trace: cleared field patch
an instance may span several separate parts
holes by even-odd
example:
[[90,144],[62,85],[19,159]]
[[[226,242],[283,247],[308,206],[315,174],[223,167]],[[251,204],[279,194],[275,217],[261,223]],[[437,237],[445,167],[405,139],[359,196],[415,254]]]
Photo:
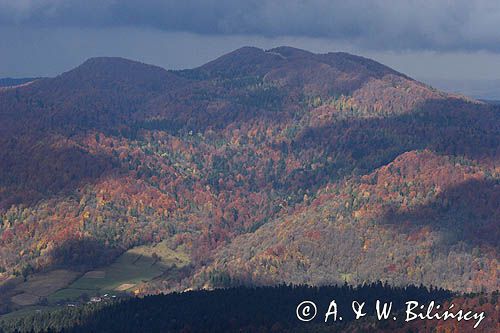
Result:
[[22,294],[18,294],[11,297],[11,301],[17,305],[24,306],[33,305],[39,302],[40,298],[41,297],[32,294],[26,293],[20,293]]
[[49,272],[39,273],[30,276],[26,282],[23,282],[17,285],[14,290],[15,295],[10,298],[12,302],[19,305],[24,306],[36,304],[40,299],[46,297],[60,289],[65,287],[77,278],[80,273],[73,271],[62,269],[58,269]]
[[90,297],[96,295],[98,291],[96,290],[85,290],[81,289],[63,288],[65,289],[61,289],[47,297],[47,300],[51,303],[56,303],[61,301],[70,300],[75,300],[79,298],[83,295],[86,294]]
[[126,291],[141,283],[149,281],[161,275],[172,266],[181,267],[189,263],[189,256],[181,250],[175,251],[169,248],[166,243],[162,242],[152,246],[150,245],[139,246],[126,251],[111,264],[98,270],[89,271],[66,288],[58,291],[48,298],[50,302],[71,299],[76,299],[85,293],[90,296],[105,293],[109,293]]
[[100,270],[93,270],[95,271],[90,271],[84,274],[84,277],[88,278],[99,279],[104,278],[105,276],[105,271]]
[[129,289],[130,289],[136,285],[134,284],[126,283],[119,286],[120,287],[115,288],[115,290],[120,291],[125,291]]
[[16,286],[16,291],[24,292],[43,297],[48,295],[66,286],[72,282],[80,273],[74,271],[62,269],[58,269],[47,272],[35,274],[29,277],[27,281]]
[[[152,259],[160,265],[168,268],[175,264],[178,267],[182,267],[190,262],[189,254],[188,256],[182,249],[175,251],[169,248],[166,242],[161,242],[153,246],[149,246],[147,245],[135,247],[126,252],[128,253],[141,255]],[[154,260],[155,254],[158,259]]]

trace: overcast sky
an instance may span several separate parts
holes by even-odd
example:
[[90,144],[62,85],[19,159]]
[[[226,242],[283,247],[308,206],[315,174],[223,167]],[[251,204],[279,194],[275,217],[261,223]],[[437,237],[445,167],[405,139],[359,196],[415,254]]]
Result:
[[397,0],[375,1],[295,0],[197,0],[162,1],[158,0],[0,0],[0,77],[52,76],[76,66],[89,57],[98,56],[120,56],[158,65],[167,68],[187,68],[197,66],[235,48],[247,45],[270,48],[282,45],[290,45],[318,52],[345,51],[373,58],[418,79],[427,78],[452,79],[500,79],[500,1],[464,0],[429,0],[413,1]]

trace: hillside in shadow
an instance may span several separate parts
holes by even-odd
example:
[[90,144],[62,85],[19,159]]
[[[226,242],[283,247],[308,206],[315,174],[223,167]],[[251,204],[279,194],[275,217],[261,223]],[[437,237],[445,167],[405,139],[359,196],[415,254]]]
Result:
[[[498,180],[480,180],[472,179],[445,189],[434,198],[431,202],[413,207],[406,212],[400,212],[396,210],[388,210],[380,220],[384,223],[388,223],[393,227],[405,233],[410,234],[414,228],[430,227],[439,230],[445,234],[443,247],[449,246],[459,242],[464,242],[472,246],[486,245],[498,251],[500,246],[499,242],[500,236],[500,226],[498,222],[500,218],[500,184]],[[401,223],[406,220],[410,223]]]

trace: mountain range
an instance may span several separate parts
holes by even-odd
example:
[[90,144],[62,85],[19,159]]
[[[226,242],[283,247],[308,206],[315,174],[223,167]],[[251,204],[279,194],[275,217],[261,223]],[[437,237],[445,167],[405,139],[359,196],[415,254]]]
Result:
[[120,58],[91,58],[76,68],[53,78],[36,79],[19,86],[0,87],[0,283],[64,267],[83,273],[112,263],[120,254],[135,246],[165,242],[172,251],[181,251],[189,257],[189,265],[141,284],[138,294],[200,288],[287,283],[321,285],[346,282],[356,284],[382,280],[394,285],[425,284],[463,292],[499,289],[498,267],[500,230],[499,173],[500,107],[458,95],[441,92],[372,60],[345,53],[316,54],[287,46],[266,50],[245,46],[197,68],[174,71]]

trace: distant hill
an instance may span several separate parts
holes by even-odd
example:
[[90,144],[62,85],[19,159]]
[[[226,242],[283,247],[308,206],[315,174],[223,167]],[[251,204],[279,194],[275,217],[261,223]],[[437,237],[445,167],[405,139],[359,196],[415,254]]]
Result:
[[435,87],[442,90],[453,93],[458,93],[475,98],[483,100],[500,100],[500,79],[493,79],[489,80],[485,79],[469,80],[463,80],[424,78],[423,81],[430,84]]
[[[121,58],[93,58],[74,69],[53,78],[39,79],[28,85],[0,91],[0,281],[16,283],[34,273],[60,267],[85,271],[111,262],[121,253],[137,245],[164,242],[173,250],[188,254],[190,265],[181,272],[169,271],[134,290],[138,295],[196,288],[224,287],[243,284],[264,285],[293,282],[318,285],[348,282],[355,284],[381,280],[396,285],[427,284],[464,292],[498,289],[499,230],[499,177],[500,107],[437,90],[369,59],[345,53],[317,54],[289,47],[264,50],[245,46],[195,69],[173,71]],[[14,303],[0,299],[7,309],[17,308]]]
[[486,103],[496,105],[500,105],[500,100],[492,100],[482,99],[484,100],[480,100]]
[[21,85],[38,79],[40,78],[0,78],[0,87],[8,87]]

